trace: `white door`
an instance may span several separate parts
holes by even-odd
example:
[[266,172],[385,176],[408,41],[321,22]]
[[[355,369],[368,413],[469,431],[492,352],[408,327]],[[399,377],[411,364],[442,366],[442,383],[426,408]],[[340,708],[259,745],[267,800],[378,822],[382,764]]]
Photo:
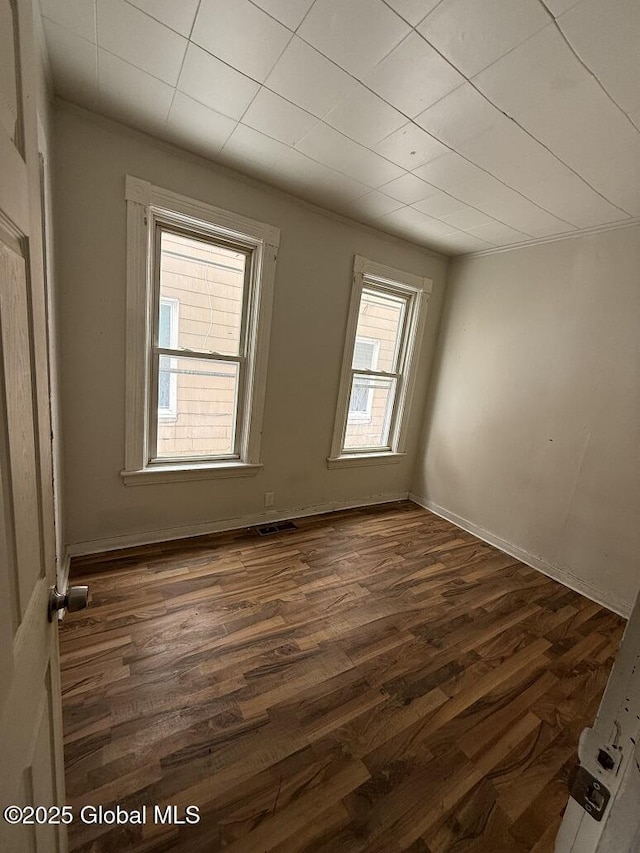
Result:
[[[640,853],[640,593],[626,627],[618,654],[609,678],[594,725],[582,733],[578,753],[581,767],[589,774],[582,789],[587,795],[586,809],[572,797],[569,801],[556,842],[555,853]],[[590,778],[597,783],[595,789]]]
[[3,598],[0,631],[0,850],[10,853],[62,853],[66,848],[66,828],[55,822],[55,809],[64,799],[56,620],[47,621],[48,590],[55,582],[55,559],[50,420],[49,416],[47,348],[36,109],[37,86],[35,76],[38,61],[33,44],[32,10],[29,0],[0,0],[0,590]]

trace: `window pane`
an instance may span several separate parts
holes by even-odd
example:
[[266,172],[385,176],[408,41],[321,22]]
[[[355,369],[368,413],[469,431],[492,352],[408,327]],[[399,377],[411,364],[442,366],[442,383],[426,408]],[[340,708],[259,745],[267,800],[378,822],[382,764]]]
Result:
[[364,448],[388,448],[390,425],[396,388],[396,380],[355,374],[353,379],[344,445],[345,450]]
[[175,375],[171,370],[172,363],[176,360],[166,356],[160,356],[159,361],[158,398],[158,404],[159,414],[163,414],[168,410],[175,409],[175,390],[173,396],[171,393],[173,384],[175,387]]
[[[406,304],[406,300],[364,288],[362,294],[360,304],[356,334],[356,338],[365,338],[377,344],[378,350],[376,369],[382,371],[397,372],[401,338]],[[363,369],[364,365],[357,363],[360,352],[356,344],[352,365],[353,369]]]
[[166,377],[175,383],[173,417],[165,418],[159,410],[157,437],[157,458],[228,455],[234,454],[235,419],[239,365],[234,363],[183,357],[165,357],[159,372],[158,396],[160,405],[162,394],[168,394],[165,389]]
[[[161,231],[160,299],[179,302],[176,348],[207,352],[216,352],[227,355],[239,355],[245,269],[248,255],[206,241]],[[161,308],[160,315],[159,338],[163,333],[162,327],[163,317]]]

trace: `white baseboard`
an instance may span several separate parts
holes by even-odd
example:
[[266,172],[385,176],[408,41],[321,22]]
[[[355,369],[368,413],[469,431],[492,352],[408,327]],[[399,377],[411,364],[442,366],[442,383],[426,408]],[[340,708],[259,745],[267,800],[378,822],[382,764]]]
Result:
[[605,590],[586,581],[567,569],[554,564],[537,555],[531,553],[474,524],[466,519],[438,505],[426,498],[409,492],[409,499],[420,506],[447,520],[485,542],[568,587],[625,618],[629,617],[634,604],[623,600]]
[[77,542],[69,545],[67,549],[67,557],[82,556],[126,548],[146,545],[243,528],[278,521],[315,515],[330,512],[404,500],[409,496],[407,491],[401,492],[385,493],[358,499],[336,501],[282,510],[275,510],[192,525],[154,530],[116,536],[108,538]]

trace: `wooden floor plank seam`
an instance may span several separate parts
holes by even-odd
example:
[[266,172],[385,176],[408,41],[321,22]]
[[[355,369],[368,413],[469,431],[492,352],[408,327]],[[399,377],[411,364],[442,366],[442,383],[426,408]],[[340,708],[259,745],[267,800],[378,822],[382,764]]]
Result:
[[406,501],[296,520],[296,529],[265,539],[250,531],[236,531],[74,559],[73,579],[91,585],[92,607],[66,617],[60,635],[67,784],[71,806],[199,806],[201,819],[196,826],[71,825],[71,853],[164,853],[170,851],[385,853],[473,853],[550,853],[568,795],[567,784],[581,730],[592,721],[622,635],[623,619],[416,505]]

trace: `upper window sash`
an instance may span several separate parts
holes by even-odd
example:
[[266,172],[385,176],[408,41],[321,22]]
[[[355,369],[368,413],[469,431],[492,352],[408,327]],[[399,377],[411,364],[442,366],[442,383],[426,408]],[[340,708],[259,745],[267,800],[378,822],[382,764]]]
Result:
[[[165,190],[140,179],[127,176],[125,197],[127,202],[127,379],[125,439],[125,467],[122,474],[126,484],[133,484],[255,473],[260,467],[260,443],[276,256],[279,242],[279,229]],[[197,238],[229,243],[237,251],[244,250],[251,255],[250,283],[244,295],[247,302],[243,330],[243,347],[237,358],[225,354],[160,346],[158,339],[158,291],[152,276],[156,249],[155,230],[157,223],[171,231],[185,230]],[[214,457],[162,458],[150,464],[152,444],[149,433],[153,420],[157,421],[157,379],[152,368],[162,355],[177,359],[197,358],[225,362],[234,361],[243,367],[243,418],[238,417],[237,456],[228,458]],[[153,390],[156,399],[153,410],[148,402]]]

